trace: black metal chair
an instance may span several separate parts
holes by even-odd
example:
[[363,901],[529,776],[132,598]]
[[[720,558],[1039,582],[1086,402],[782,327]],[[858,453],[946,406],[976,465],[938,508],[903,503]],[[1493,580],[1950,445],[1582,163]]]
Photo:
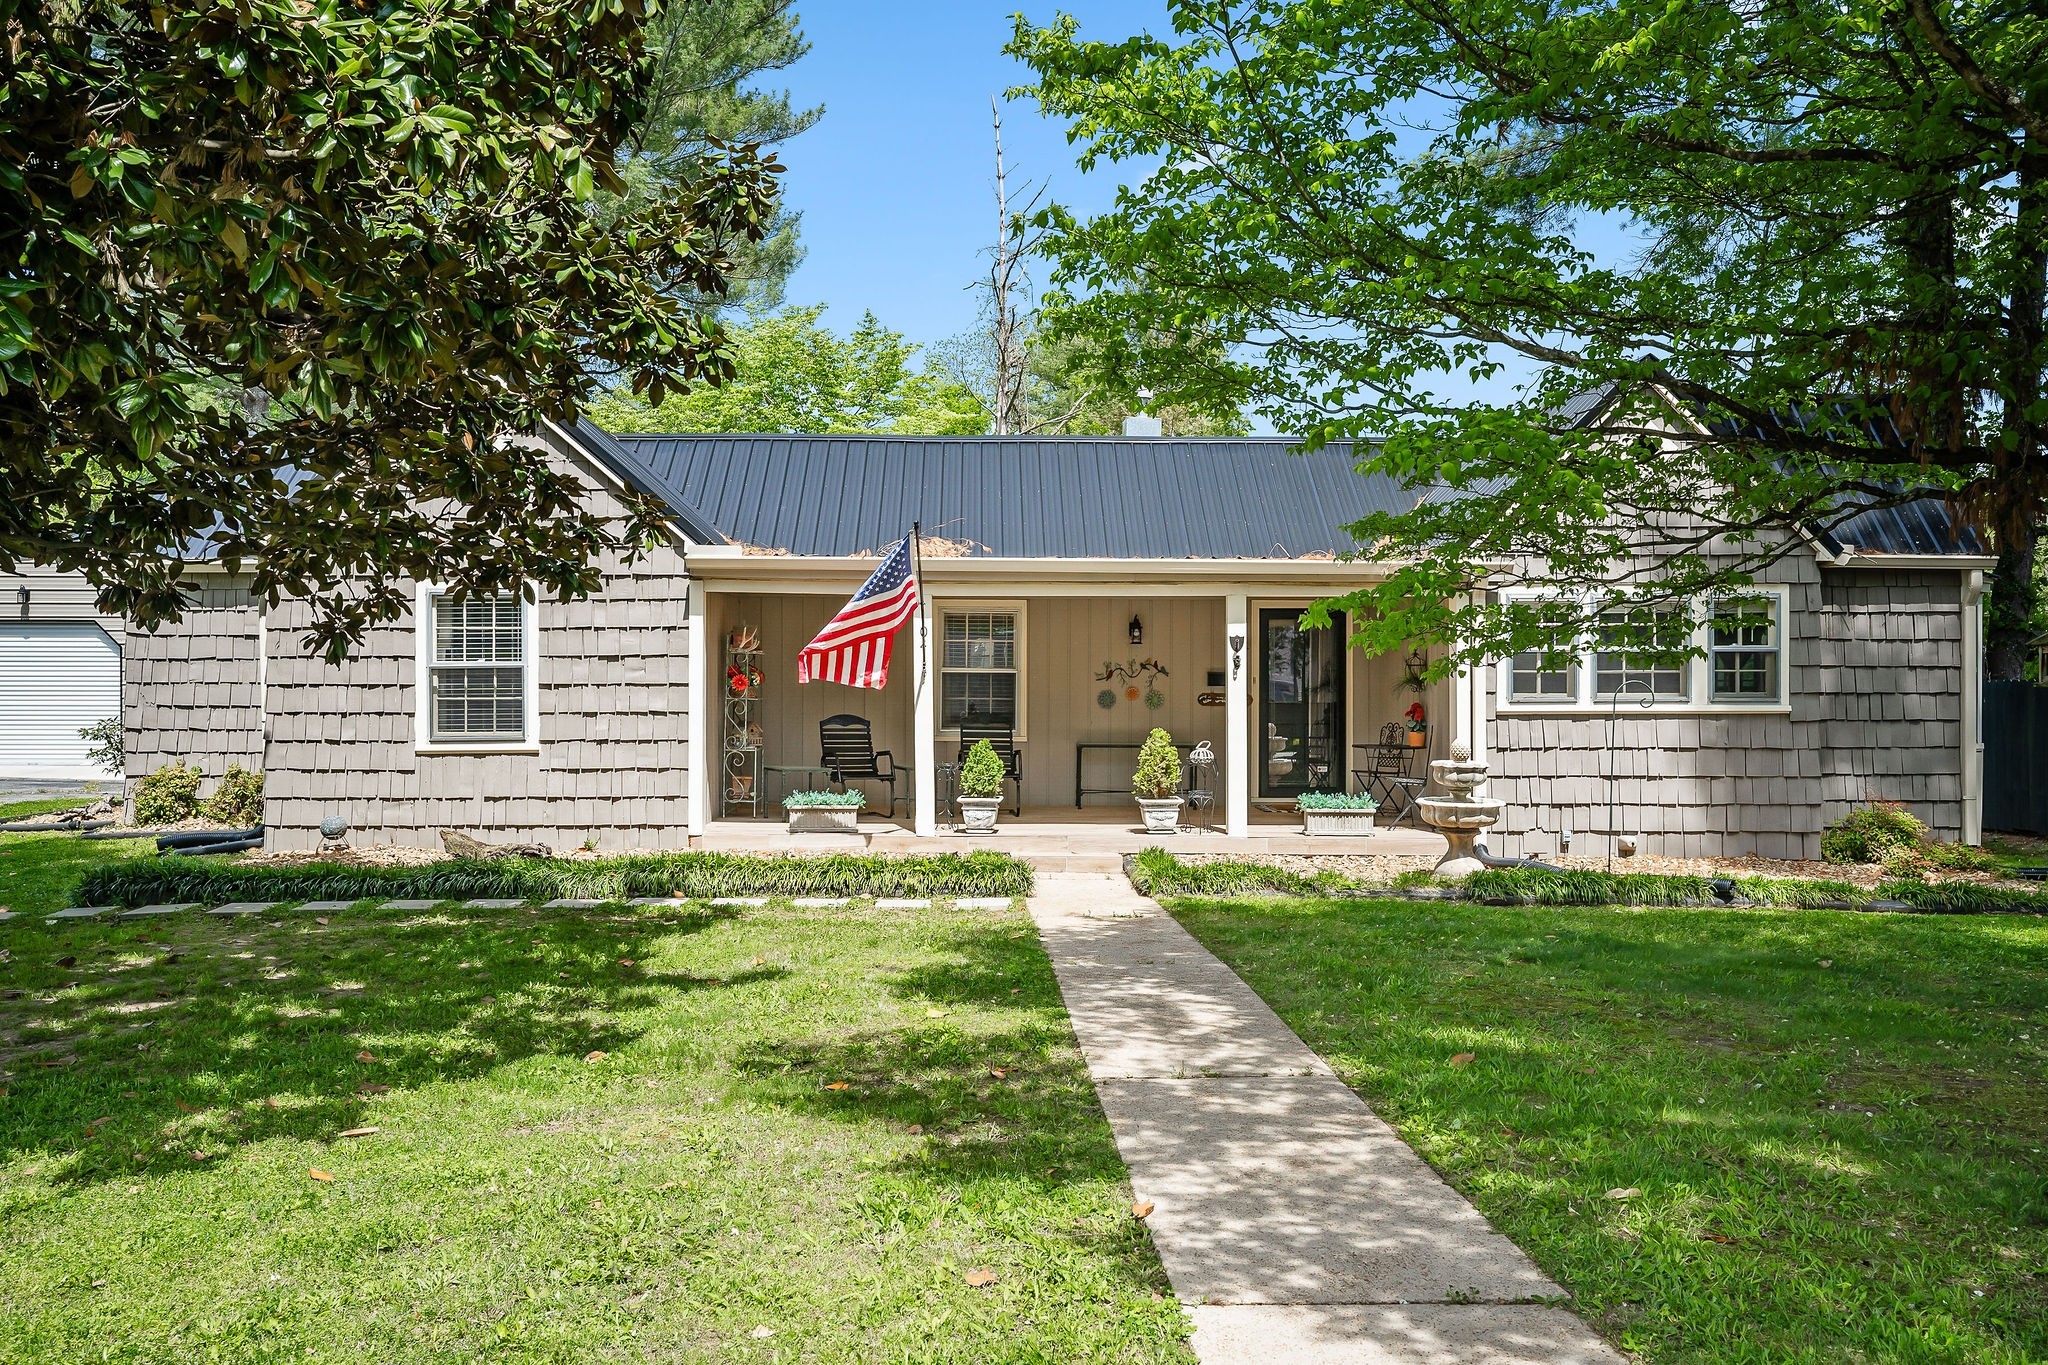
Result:
[[1021,749],[1015,744],[1013,728],[968,718],[961,723],[958,761],[964,767],[969,752],[976,743],[985,740],[991,744],[1004,765],[1006,779],[1013,784],[1013,800],[1012,813],[1021,817],[1021,792],[1022,772]]
[[885,815],[893,815],[898,799],[896,788],[898,773],[891,751],[874,749],[871,724],[866,718],[850,714],[839,714],[820,720],[821,766],[828,770],[832,781],[843,786],[850,781],[875,781],[886,785],[889,793]]
[[1413,776],[1416,750],[1407,746],[1402,725],[1390,723],[1382,727],[1379,744],[1369,749],[1367,764],[1352,773],[1363,791],[1376,797],[1382,807],[1394,811],[1389,827],[1395,827],[1419,813],[1416,801],[1428,779]]

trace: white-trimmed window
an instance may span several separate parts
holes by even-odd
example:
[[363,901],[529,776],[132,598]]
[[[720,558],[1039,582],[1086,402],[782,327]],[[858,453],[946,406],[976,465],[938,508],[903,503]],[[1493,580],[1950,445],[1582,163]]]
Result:
[[945,730],[958,730],[964,722],[1007,727],[1021,738],[1024,731],[1023,688],[1024,615],[1021,603],[947,605],[939,612],[940,725]]
[[1690,697],[1689,679],[1691,659],[1656,659],[1654,645],[1662,641],[1684,647],[1691,632],[1680,613],[1672,611],[1603,614],[1600,639],[1593,656],[1595,700],[1612,699],[1620,694],[1637,699],[1647,695],[1659,701],[1684,701]]
[[1510,700],[1526,703],[1570,704],[1576,701],[1579,689],[1579,660],[1574,654],[1527,651],[1514,656],[1507,671]]
[[421,748],[465,750],[528,749],[537,744],[537,693],[534,674],[537,641],[534,608],[516,592],[460,596],[449,590],[426,586],[419,595],[419,682],[420,710],[417,735]]
[[1708,666],[1712,701],[1759,704],[1781,700],[1781,601],[1775,594],[1717,599],[1709,626]]
[[[1704,612],[1667,607],[1604,615],[1592,638],[1573,651],[1519,653],[1499,666],[1499,705],[1504,713],[1608,709],[1619,699],[1660,708],[1703,712],[1746,709],[1784,711],[1787,685],[1782,654],[1788,625],[1788,589],[1776,586],[1760,586],[1714,600]],[[1658,645],[1691,651],[1694,656],[1675,660],[1658,657]]]

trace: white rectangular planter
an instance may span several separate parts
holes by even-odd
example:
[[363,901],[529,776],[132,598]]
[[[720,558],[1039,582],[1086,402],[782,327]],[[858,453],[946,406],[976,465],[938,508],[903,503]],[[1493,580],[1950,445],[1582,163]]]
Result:
[[1319,809],[1299,811],[1304,821],[1304,833],[1309,836],[1366,837],[1376,834],[1376,810],[1348,809]]
[[792,833],[857,833],[857,821],[861,807],[787,807],[788,831]]

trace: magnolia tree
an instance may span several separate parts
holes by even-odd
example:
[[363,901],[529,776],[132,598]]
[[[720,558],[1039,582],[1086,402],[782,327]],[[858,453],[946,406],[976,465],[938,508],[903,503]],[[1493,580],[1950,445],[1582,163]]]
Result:
[[627,193],[615,157],[641,113],[649,68],[642,37],[658,0],[467,0],[367,6],[344,0],[0,0],[11,63],[0,104],[0,572],[30,561],[87,574],[106,608],[151,627],[181,610],[183,554],[201,536],[229,563],[252,567],[258,592],[312,597],[314,643],[338,655],[371,623],[404,609],[401,578],[434,579],[484,591],[532,582],[561,596],[592,590],[600,551],[636,547],[658,513],[649,503],[614,525],[577,506],[574,484],[508,437],[578,408],[599,377],[620,374],[651,397],[729,371],[729,347],[702,303],[724,295],[735,251],[763,236],[777,166],[748,148],[710,151],[697,173]]
[[[1442,641],[1467,658],[1564,643],[1618,606],[1687,607],[1730,591],[1860,507],[1942,499],[1984,528],[2000,553],[1991,618],[1993,673],[2016,677],[2035,599],[2034,543],[2047,492],[2043,270],[2048,270],[2048,24],[2036,8],[1962,0],[1886,0],[1844,6],[1639,0],[1560,6],[1516,0],[1173,0],[1171,34],[1091,43],[1072,19],[1017,27],[1011,50],[1032,67],[1042,108],[1068,122],[1084,168],[1114,161],[1145,169],[1101,215],[1043,211],[1041,245],[1055,266],[1046,316],[1173,400],[1226,409],[1244,402],[1312,445],[1371,436],[1366,465],[1440,490],[1409,513],[1363,517],[1354,529],[1375,556],[1408,562],[1387,583],[1342,599],[1370,647]],[[1562,594],[1545,605],[1467,602],[1474,583],[1511,584],[1518,561]],[[1471,405],[1439,396],[1454,378],[1514,394]],[[1190,333],[1220,338],[1228,362],[1177,345]],[[1580,423],[1587,395],[1612,393],[1595,431]],[[1583,244],[1601,235],[1626,246],[1596,256]]]

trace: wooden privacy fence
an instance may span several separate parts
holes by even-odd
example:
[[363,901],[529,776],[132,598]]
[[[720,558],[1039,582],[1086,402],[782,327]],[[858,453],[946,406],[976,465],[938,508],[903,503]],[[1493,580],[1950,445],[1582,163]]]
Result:
[[1991,831],[2048,835],[2048,688],[2024,682],[1988,681],[1984,684],[1983,727],[1985,746],[1984,771],[1984,828]]

